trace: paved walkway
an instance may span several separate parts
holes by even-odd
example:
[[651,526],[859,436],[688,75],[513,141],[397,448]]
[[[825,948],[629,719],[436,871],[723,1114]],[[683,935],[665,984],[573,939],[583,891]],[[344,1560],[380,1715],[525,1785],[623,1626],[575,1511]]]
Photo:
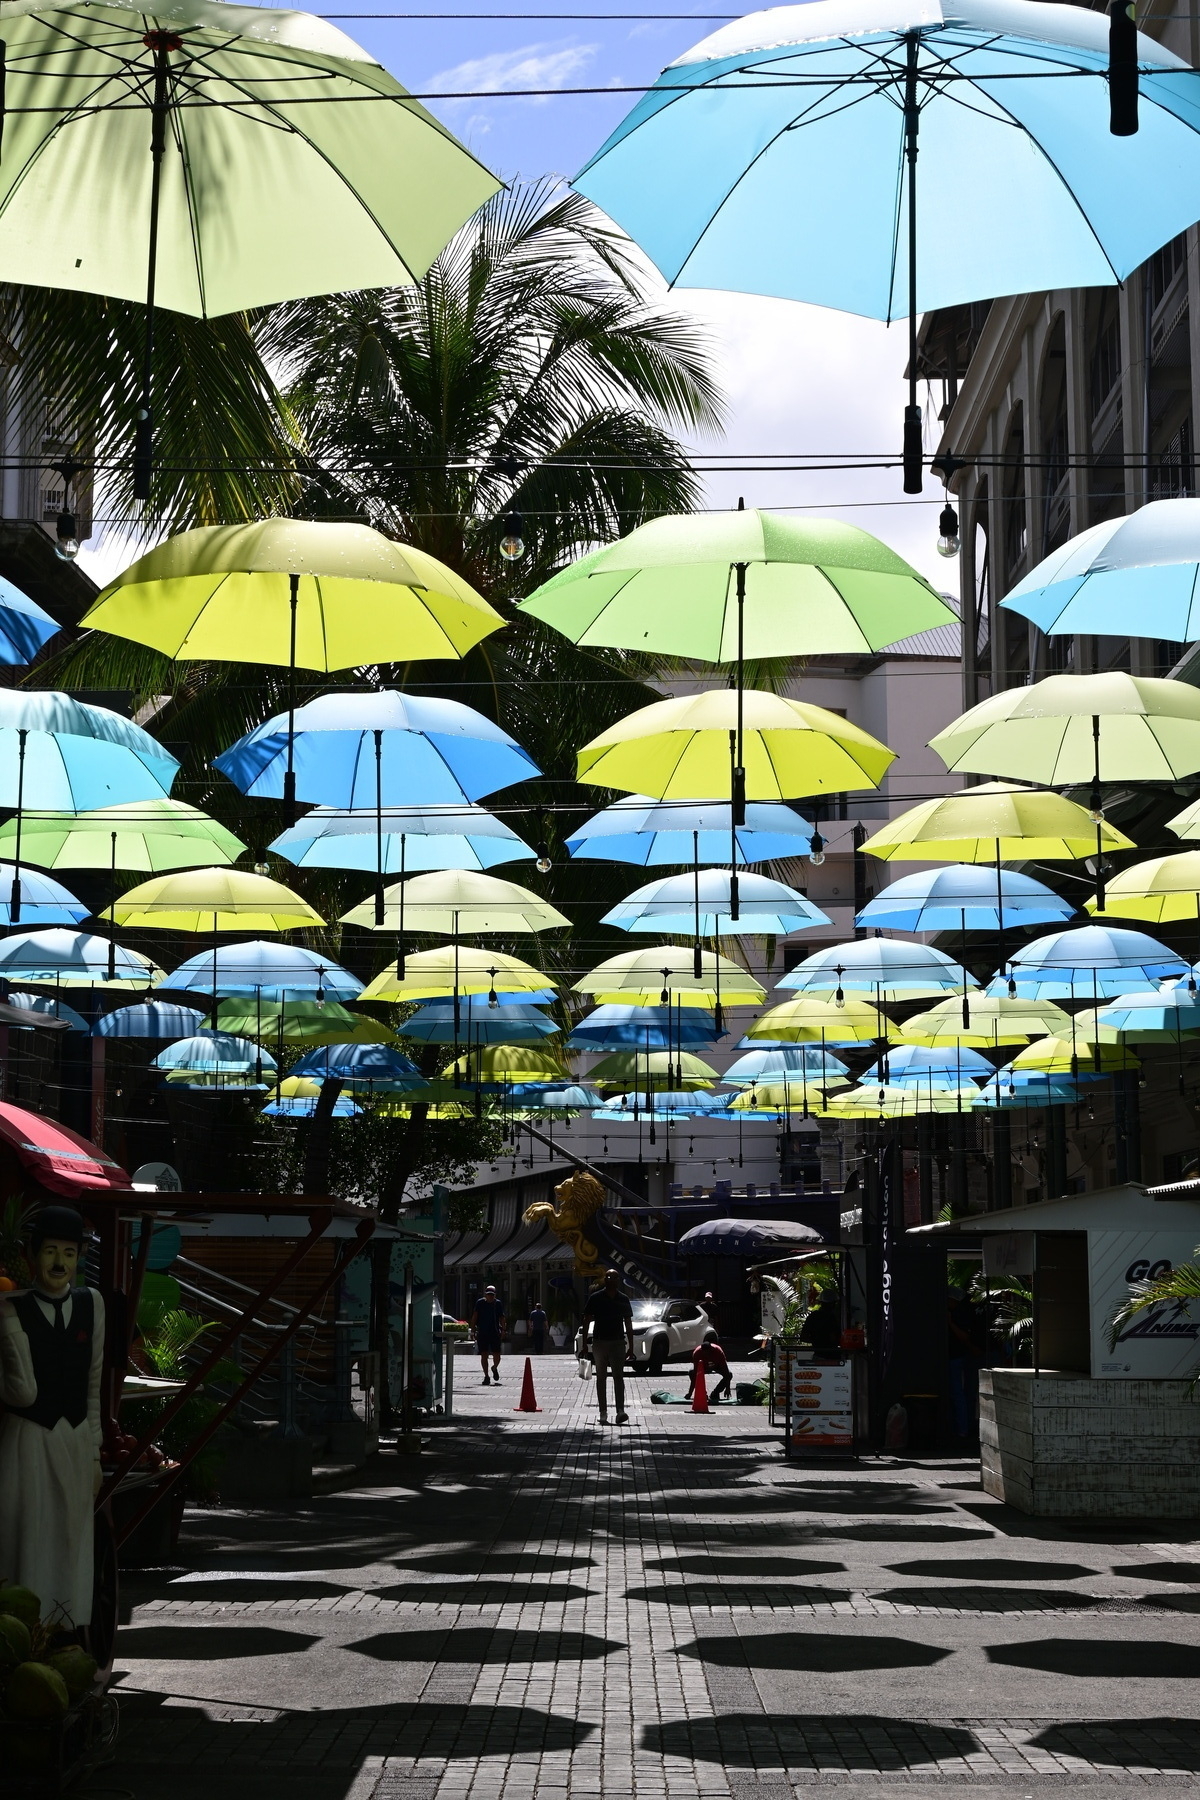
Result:
[[684,1388],[683,1373],[632,1382],[629,1427],[598,1427],[592,1382],[580,1382],[568,1356],[538,1362],[539,1416],[515,1415],[519,1368],[509,1361],[501,1388],[478,1387],[478,1365],[461,1360],[456,1424],[432,1432],[420,1459],[383,1458],[362,1486],[286,1513],[221,1510],[190,1516],[179,1567],[130,1579],[118,1656],[124,1720],[117,1762],[94,1778],[92,1793],[168,1800],[585,1800],[790,1800],[848,1786],[856,1800],[971,1789],[1032,1799],[1053,1788],[1113,1797],[1194,1785],[1200,1769],[1200,1527],[1112,1533],[1032,1522],[983,1496],[973,1461],[915,1465],[894,1457],[814,1472],[786,1466],[762,1410],[729,1406],[706,1418],[648,1402],[649,1387]]

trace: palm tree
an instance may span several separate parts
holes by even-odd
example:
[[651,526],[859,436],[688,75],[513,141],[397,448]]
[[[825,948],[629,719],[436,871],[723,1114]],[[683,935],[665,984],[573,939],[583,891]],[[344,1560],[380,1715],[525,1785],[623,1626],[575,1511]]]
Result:
[[[1115,1347],[1126,1325],[1143,1312],[1156,1307],[1169,1305],[1173,1307],[1172,1317],[1185,1316],[1193,1304],[1200,1301],[1200,1262],[1178,1264],[1162,1277],[1131,1284],[1131,1296],[1115,1313],[1110,1330],[1110,1347]],[[1200,1258],[1200,1245],[1194,1253]]]

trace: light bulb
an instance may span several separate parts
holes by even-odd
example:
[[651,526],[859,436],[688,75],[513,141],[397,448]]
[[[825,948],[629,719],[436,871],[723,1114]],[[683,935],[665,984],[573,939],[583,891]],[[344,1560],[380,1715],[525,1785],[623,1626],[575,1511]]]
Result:
[[498,1007],[499,1003],[498,995],[494,984],[495,970],[489,971],[491,982],[488,994],[488,1004],[490,1008],[494,1008]]
[[1089,817],[1092,822],[1098,825],[1104,824],[1105,816],[1102,807],[1093,807],[1089,809]]
[[540,854],[537,856],[536,867],[539,873],[545,874],[549,873],[553,866],[552,861],[543,846]]
[[70,512],[65,510],[58,515],[56,523],[56,538],[55,549],[61,559],[72,561],[77,557],[80,548],[76,516]]
[[825,862],[824,841],[819,832],[814,832],[810,845],[810,860],[813,865],[820,866]]
[[265,861],[259,860],[254,865],[254,873],[261,877],[267,877],[270,873],[269,865]]
[[501,556],[507,561],[514,562],[521,559],[525,555],[526,546],[522,537],[515,533],[507,533],[502,539],[499,546]]
[[939,517],[939,536],[937,544],[938,553],[942,556],[948,558],[955,556],[959,553],[960,545],[958,516],[953,506],[948,501]]

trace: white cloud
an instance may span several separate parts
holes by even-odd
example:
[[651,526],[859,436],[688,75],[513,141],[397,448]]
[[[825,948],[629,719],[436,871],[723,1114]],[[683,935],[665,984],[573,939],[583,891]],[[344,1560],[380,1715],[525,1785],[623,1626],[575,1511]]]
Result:
[[[599,47],[595,44],[575,45],[536,43],[512,50],[469,59],[433,75],[422,85],[429,93],[467,92],[473,95],[485,93],[510,93],[515,90],[563,88],[587,70]],[[531,104],[545,104],[545,98],[531,97]],[[468,102],[442,101],[441,105],[462,105]]]

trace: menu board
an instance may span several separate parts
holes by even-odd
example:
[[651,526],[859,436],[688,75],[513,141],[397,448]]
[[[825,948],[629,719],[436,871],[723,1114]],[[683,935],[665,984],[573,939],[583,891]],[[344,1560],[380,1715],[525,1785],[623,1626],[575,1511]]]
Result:
[[809,1446],[852,1448],[854,1434],[853,1415],[852,1365],[850,1361],[826,1362],[802,1361],[793,1356],[788,1359],[788,1427],[789,1447],[798,1449]]

